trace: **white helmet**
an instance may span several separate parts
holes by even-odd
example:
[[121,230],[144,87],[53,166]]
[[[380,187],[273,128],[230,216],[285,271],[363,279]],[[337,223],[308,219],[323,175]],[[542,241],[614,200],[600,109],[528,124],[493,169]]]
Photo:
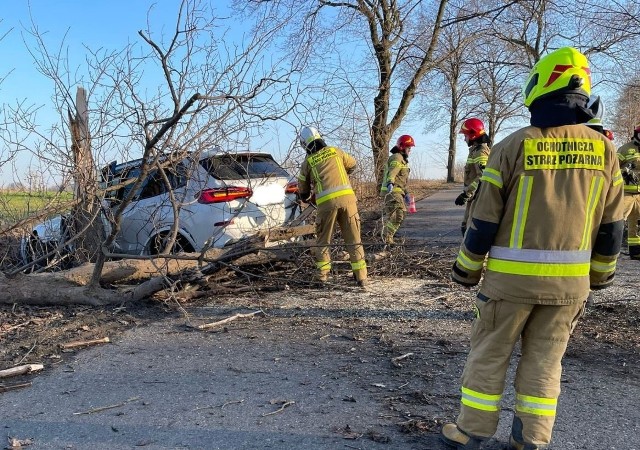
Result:
[[318,139],[322,139],[322,137],[316,128],[308,126],[305,126],[301,128],[299,135],[299,141],[303,148],[307,149],[309,144]]
[[603,120],[605,112],[605,107],[604,103],[598,95],[591,95],[588,102],[587,107],[592,113],[595,116],[587,122],[587,126],[603,127]]

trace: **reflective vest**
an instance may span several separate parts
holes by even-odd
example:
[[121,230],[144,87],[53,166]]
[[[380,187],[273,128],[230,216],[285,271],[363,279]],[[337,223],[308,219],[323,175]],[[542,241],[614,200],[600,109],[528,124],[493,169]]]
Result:
[[483,170],[487,163],[490,152],[490,149],[486,143],[479,144],[475,144],[469,148],[469,154],[464,167],[464,177],[463,181],[464,185],[464,191],[467,195],[467,197],[472,197],[478,186]]
[[300,173],[298,177],[299,187],[299,192],[304,193],[311,193],[312,184],[315,191],[316,203],[319,205],[331,199],[346,195],[355,195],[350,182],[348,174],[356,167],[356,160],[339,148],[327,146],[317,152],[307,156],[302,165]]
[[397,192],[403,195],[407,193],[407,187],[410,170],[408,163],[400,152],[390,154],[386,164],[380,194],[384,195],[388,193],[387,185],[390,183],[394,183],[393,192]]

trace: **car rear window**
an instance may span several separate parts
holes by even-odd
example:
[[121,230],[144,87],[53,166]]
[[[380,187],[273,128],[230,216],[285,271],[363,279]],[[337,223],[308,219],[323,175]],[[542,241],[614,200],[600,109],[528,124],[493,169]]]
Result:
[[225,154],[211,157],[201,160],[200,163],[207,171],[212,176],[217,179],[230,180],[251,179],[269,177],[290,177],[289,173],[284,169],[269,155],[239,155]]

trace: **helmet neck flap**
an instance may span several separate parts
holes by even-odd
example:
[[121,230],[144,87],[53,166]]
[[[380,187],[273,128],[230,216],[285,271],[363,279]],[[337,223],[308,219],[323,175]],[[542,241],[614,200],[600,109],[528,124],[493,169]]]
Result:
[[584,124],[593,118],[593,114],[587,107],[588,96],[575,93],[570,94],[566,93],[550,96],[546,96],[535,101],[530,107],[531,117],[530,121],[531,125],[540,128],[545,128],[565,125],[580,124]]

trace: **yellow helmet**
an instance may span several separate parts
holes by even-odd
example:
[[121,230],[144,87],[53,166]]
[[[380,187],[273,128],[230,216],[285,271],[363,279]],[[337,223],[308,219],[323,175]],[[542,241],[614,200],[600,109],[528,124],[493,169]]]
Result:
[[524,104],[528,107],[536,100],[549,94],[560,91],[568,93],[581,93],[589,98],[591,90],[591,73],[588,60],[584,55],[574,48],[570,47],[563,47],[548,54],[538,61],[531,70],[523,89]]

